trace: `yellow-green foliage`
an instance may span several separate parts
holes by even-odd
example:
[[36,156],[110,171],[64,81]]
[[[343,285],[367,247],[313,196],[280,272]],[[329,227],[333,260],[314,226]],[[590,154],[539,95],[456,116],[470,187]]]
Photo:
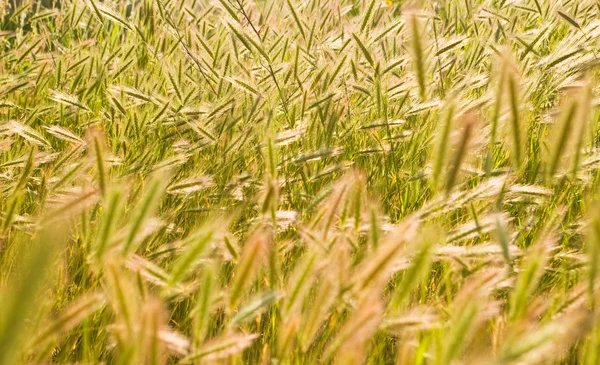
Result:
[[600,49],[600,4],[595,0],[150,0],[8,0],[0,3],[0,364],[507,364],[600,363],[599,273],[600,257],[598,66]]

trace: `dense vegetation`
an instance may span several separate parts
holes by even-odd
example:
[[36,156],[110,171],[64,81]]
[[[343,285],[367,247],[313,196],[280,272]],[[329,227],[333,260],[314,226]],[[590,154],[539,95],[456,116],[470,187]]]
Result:
[[163,363],[290,364],[336,363],[341,364],[539,364],[600,362],[600,243],[598,89],[600,4],[592,0],[449,0],[413,2],[374,0],[22,0],[9,0],[0,11],[0,363],[159,364]]

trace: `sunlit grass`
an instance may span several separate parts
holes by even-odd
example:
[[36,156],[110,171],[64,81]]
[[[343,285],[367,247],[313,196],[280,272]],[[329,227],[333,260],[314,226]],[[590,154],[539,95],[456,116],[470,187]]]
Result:
[[593,0],[450,0],[417,2],[373,0],[127,0],[9,0],[0,11],[0,364],[163,364],[186,363],[261,364],[535,364],[600,363],[599,287],[600,251],[598,88],[600,6]]

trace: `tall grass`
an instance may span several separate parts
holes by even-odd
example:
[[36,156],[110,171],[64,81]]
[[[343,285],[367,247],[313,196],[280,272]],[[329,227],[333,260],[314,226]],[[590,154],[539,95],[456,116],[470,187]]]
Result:
[[599,363],[600,355],[600,319],[598,315],[600,248],[598,117],[598,50],[600,6],[593,0],[454,1],[326,0],[129,0],[9,0],[0,10],[0,364],[80,364],[451,364]]

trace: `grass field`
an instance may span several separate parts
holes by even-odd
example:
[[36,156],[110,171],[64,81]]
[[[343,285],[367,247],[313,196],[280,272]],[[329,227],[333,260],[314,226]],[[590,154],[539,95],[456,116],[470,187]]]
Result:
[[593,0],[448,0],[411,2],[386,0],[5,0],[0,16],[0,364],[600,364],[600,139],[599,130],[600,3]]

